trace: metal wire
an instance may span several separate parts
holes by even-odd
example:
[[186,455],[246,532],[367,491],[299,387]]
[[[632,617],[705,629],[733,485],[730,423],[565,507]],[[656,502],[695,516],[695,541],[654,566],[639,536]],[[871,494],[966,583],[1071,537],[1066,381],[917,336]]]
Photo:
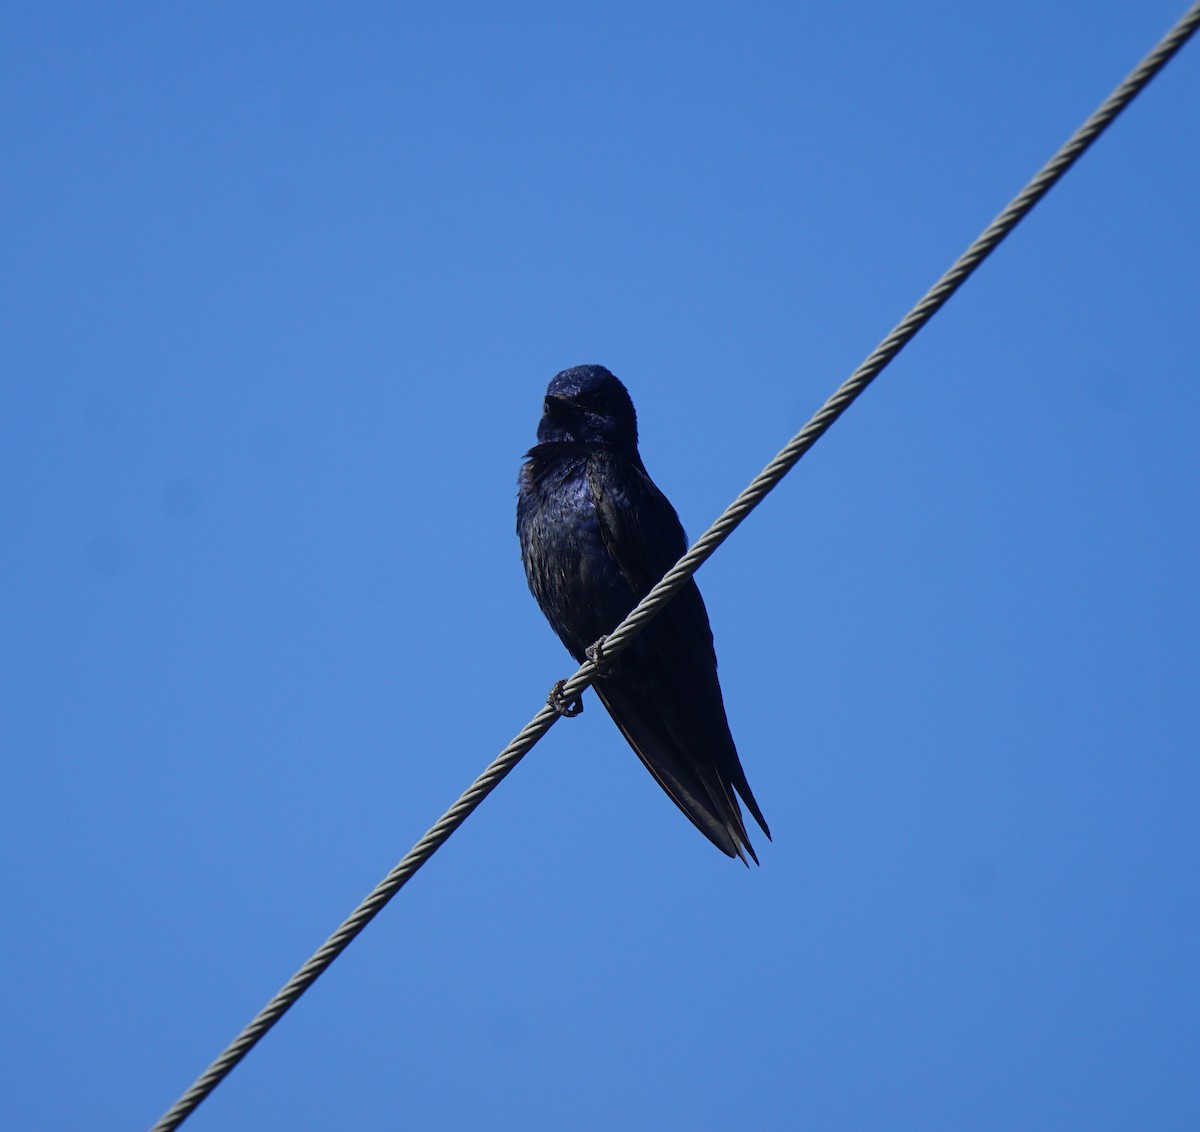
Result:
[[[1200,24],[1200,0],[1196,1],[1156,46],[971,245],[809,421],[742,492],[603,643],[604,658],[616,657],[816,442],[1190,38]],[[592,682],[597,668],[590,659],[555,690],[554,703],[545,705],[455,803],[417,843],[153,1127],[150,1132],[168,1132],[178,1127],[315,981],[564,713],[563,705],[575,701]]]

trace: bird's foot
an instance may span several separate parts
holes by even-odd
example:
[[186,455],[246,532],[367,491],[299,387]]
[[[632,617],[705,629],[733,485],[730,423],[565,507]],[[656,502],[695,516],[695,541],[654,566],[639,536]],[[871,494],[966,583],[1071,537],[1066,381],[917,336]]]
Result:
[[594,664],[598,676],[605,676],[611,672],[612,666],[604,656],[603,647],[607,637],[602,635],[595,643],[585,649],[585,657]]
[[567,718],[573,718],[583,713],[583,704],[581,696],[577,696],[572,699],[568,698],[564,695],[563,690],[567,682],[564,678],[555,683],[547,698],[547,702],[558,714]]

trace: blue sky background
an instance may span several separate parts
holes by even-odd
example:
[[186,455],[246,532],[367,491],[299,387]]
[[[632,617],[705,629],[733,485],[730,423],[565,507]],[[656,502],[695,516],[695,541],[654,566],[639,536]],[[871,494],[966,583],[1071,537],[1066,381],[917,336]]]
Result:
[[[3,271],[0,281],[0,717],[4,906],[0,1104],[7,1127],[50,1131],[144,1128],[167,1107],[525,722],[571,664],[526,591],[513,530],[515,478],[550,377],[566,365],[601,361],[625,379],[639,408],[644,459],[695,537],[1181,13],[1179,0],[1080,4],[286,5],[10,6],[0,21]],[[1193,43],[701,573],[741,757],[777,838],[750,872],[711,849],[652,783],[593,698],[581,719],[560,724],[190,1121],[195,1130],[375,1128],[1193,1129],[1200,1125],[1200,770],[1198,766],[1200,410],[1200,44]]]

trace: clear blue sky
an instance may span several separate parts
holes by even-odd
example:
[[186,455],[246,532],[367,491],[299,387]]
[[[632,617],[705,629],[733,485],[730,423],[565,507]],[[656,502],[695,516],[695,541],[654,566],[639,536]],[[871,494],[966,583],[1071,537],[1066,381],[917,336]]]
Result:
[[[625,379],[640,412],[644,460],[696,536],[1182,12],[1182,0],[1082,4],[284,5],[9,6],[0,35],[3,257],[0,303],[0,719],[4,904],[0,1107],[7,1127],[51,1132],[143,1128],[156,1118],[535,711],[571,663],[526,592],[513,529],[515,477],[550,376],[567,365],[600,361]],[[1194,1129],[1200,1126],[1200,591],[1200,208],[1200,44],[1193,43],[702,572],[734,735],[776,838],[749,872],[704,842],[647,776],[598,705],[558,727],[189,1122],[190,1129]]]

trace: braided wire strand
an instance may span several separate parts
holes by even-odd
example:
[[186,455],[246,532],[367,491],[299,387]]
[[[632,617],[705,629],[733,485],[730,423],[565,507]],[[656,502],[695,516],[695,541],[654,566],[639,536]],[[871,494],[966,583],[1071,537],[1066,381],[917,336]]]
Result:
[[[890,333],[651,590],[603,643],[604,658],[616,657],[857,398],[1178,51],[1200,26],[1200,0],[1196,0],[1165,36],[978,237]],[[555,723],[563,711],[548,704],[539,711],[313,955],[273,997],[149,1131],[168,1132],[178,1128],[478,806]],[[578,698],[594,679],[597,665],[589,659],[556,690],[561,704]]]
[[151,1132],[175,1130],[233,1069],[312,984],[354,940],[413,875],[453,833],[554,724],[561,714],[547,703],[440,818],[273,997],[152,1128]]
[[[687,581],[918,332],[926,324],[1164,66],[1200,26],[1200,2],[1196,3],[1014,198],[801,429],[710,526],[604,642],[604,655],[612,657],[627,647],[635,635]],[[568,696],[583,688],[572,677],[562,690]]]

